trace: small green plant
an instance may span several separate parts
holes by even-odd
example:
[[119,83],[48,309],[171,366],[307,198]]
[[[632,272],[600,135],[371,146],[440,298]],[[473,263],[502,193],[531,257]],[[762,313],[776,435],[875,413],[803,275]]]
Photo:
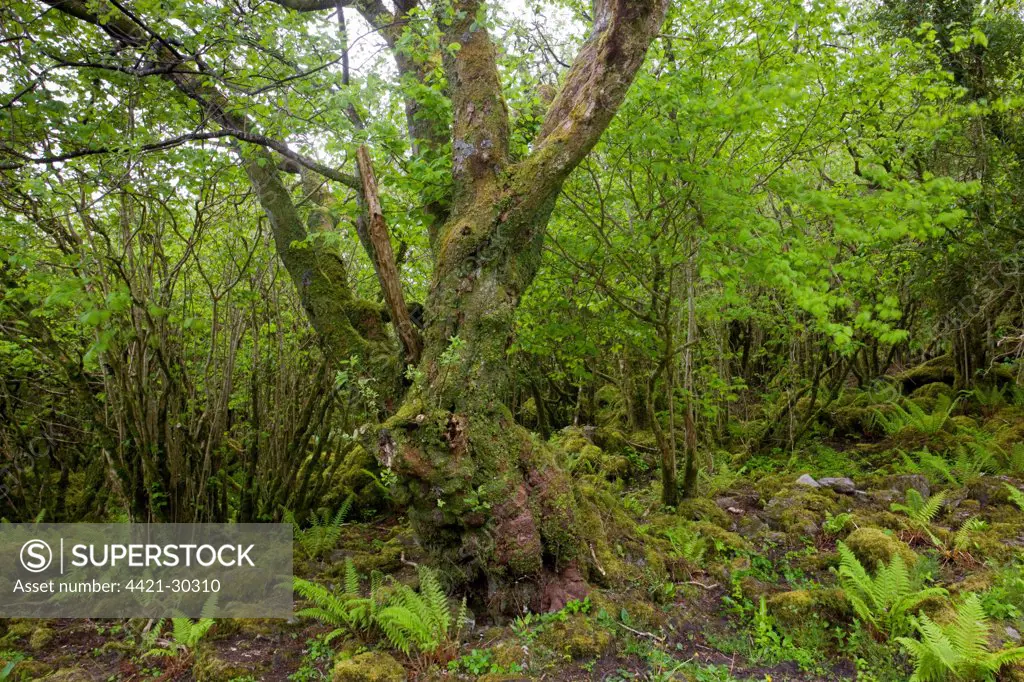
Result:
[[794,644],[791,637],[781,634],[777,628],[773,617],[768,611],[765,598],[761,596],[758,606],[753,615],[753,657],[757,660],[772,663],[787,660],[794,661],[803,669],[808,669],[814,662],[813,653],[799,647]]
[[385,608],[376,614],[375,620],[392,646],[408,655],[414,652],[433,653],[443,648],[449,648],[455,643],[468,614],[465,598],[456,612],[452,611],[436,574],[427,567],[421,566],[419,570],[420,583],[419,593],[400,583]]
[[6,661],[2,669],[0,669],[0,680],[5,680],[9,679],[17,664],[26,658],[25,655],[19,652],[3,652],[2,658],[1,660]]
[[443,395],[445,386],[447,382],[450,370],[461,362],[461,352],[465,343],[458,335],[449,337],[449,345],[440,355],[438,362],[443,371],[440,383],[441,390],[438,391],[439,396]]
[[670,547],[668,552],[669,558],[682,560],[699,567],[703,562],[708,549],[708,540],[700,536],[687,526],[681,525],[674,525],[660,530],[659,534],[669,541]]
[[[333,515],[328,511],[312,512],[310,516],[310,526],[304,529],[300,528],[295,524],[295,541],[304,555],[311,559],[321,559],[337,545],[342,529],[342,525],[350,512],[355,498],[351,493]],[[295,523],[294,516],[286,512],[285,520]]]
[[1024,566],[1018,561],[998,571],[991,587],[981,595],[982,605],[986,614],[990,617],[999,620],[1015,620],[1024,616]]
[[969,556],[970,550],[977,547],[977,541],[974,539],[973,534],[986,530],[989,524],[975,515],[964,520],[960,527],[954,535],[952,541],[952,549],[954,556]]
[[512,663],[508,665],[501,665],[493,660],[493,652],[488,649],[473,649],[468,653],[448,663],[448,670],[452,672],[465,672],[477,676],[489,674],[494,675],[514,675],[522,672],[522,666],[517,663]]
[[895,512],[902,512],[907,516],[913,526],[925,533],[935,545],[941,545],[940,541],[931,531],[930,524],[938,514],[946,500],[945,492],[941,491],[931,496],[926,500],[915,488],[908,488],[905,493],[905,503],[892,503],[889,508]]
[[166,656],[175,657],[192,654],[198,644],[206,635],[216,621],[212,618],[203,617],[197,620],[183,617],[170,619],[172,626],[168,637],[160,638],[160,631],[165,621],[158,621],[150,631],[151,635],[144,641],[149,648],[142,656]]
[[990,416],[1007,404],[1007,396],[1004,388],[994,385],[987,387],[980,387],[973,390],[970,394],[981,408],[984,415]]
[[968,680],[987,681],[994,680],[1003,667],[1014,662],[1024,660],[1024,647],[1009,648],[994,652],[989,650],[990,626],[978,595],[971,593],[957,606],[955,621],[948,624],[936,623],[924,614],[910,617],[910,622],[920,638],[900,637],[896,640],[908,651],[914,660],[915,669],[910,682],[942,682],[948,680]]
[[903,558],[895,553],[887,565],[880,563],[875,576],[871,576],[853,553],[843,542],[836,545],[840,558],[840,565],[838,571],[840,585],[859,619],[881,634],[892,637],[907,633],[911,624],[908,616],[927,599],[947,596],[947,590],[938,587],[925,588],[914,582]]
[[1024,475],[1024,443],[1016,443],[1005,457],[1005,464],[1004,468],[1006,473],[1019,476]]
[[491,503],[487,500],[485,487],[481,485],[474,490],[471,490],[470,494],[464,498],[464,502],[472,512],[485,512],[491,508]]
[[848,512],[842,512],[833,516],[830,512],[826,511],[826,517],[822,524],[822,530],[826,533],[832,536],[836,536],[840,534],[850,526],[853,525],[853,514]]

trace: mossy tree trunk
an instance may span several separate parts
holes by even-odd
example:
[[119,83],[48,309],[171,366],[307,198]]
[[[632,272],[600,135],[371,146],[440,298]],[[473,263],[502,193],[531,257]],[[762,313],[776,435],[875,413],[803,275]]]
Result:
[[475,22],[480,0],[461,0],[445,24],[446,43],[459,42],[460,50],[448,53],[445,62],[453,108],[453,190],[451,211],[436,240],[436,267],[428,299],[423,357],[414,386],[380,435],[381,459],[398,473],[418,538],[443,570],[484,597],[494,609],[509,612],[525,606],[556,609],[567,599],[583,593],[592,555],[578,520],[579,502],[555,452],[518,425],[500,399],[510,382],[507,352],[513,338],[515,311],[540,264],[546,226],[563,181],[594,145],[621,102],[664,16],[664,1],[598,2],[594,33],[582,49],[551,106],[529,157],[518,161],[509,157],[509,124],[499,82],[494,49],[486,28]]

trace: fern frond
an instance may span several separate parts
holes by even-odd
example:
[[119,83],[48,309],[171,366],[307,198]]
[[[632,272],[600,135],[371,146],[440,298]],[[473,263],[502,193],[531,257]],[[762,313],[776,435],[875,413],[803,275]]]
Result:
[[346,557],[345,561],[344,578],[344,591],[346,595],[358,596],[359,592],[359,576],[351,557]]
[[1006,489],[1012,502],[1018,506],[1024,512],[1024,492],[1023,492],[1014,486],[1008,483],[1003,483]]

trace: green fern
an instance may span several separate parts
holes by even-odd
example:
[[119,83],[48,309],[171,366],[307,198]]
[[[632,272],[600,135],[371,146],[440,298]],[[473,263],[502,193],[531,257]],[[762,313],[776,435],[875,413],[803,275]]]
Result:
[[143,639],[144,646],[149,649],[142,656],[160,656],[175,657],[185,654],[190,654],[194,652],[197,646],[216,622],[213,618],[204,617],[194,621],[190,618],[184,617],[173,617],[171,621],[172,627],[169,638],[159,639],[160,634],[164,621],[160,619]]
[[905,493],[905,504],[893,503],[889,506],[892,511],[905,513],[912,525],[925,533],[934,544],[941,545],[941,543],[931,530],[930,525],[941,509],[946,499],[945,493],[941,491],[931,496],[926,500],[915,488],[908,488]]
[[447,598],[435,573],[428,568],[420,566],[420,589],[418,593],[405,585],[399,585],[387,606],[377,614],[376,621],[392,646],[408,655],[413,652],[432,653],[452,641],[452,635],[457,635],[465,621],[467,611],[465,600],[453,619]]
[[1014,486],[1008,483],[1004,483],[1004,485],[1012,502],[1018,506],[1024,512],[1024,492],[1023,492]]
[[359,577],[350,559],[347,559],[342,592],[336,593],[321,585],[299,578],[294,578],[294,586],[297,593],[312,605],[297,611],[296,616],[314,619],[336,628],[323,638],[328,642],[339,636],[382,634],[392,647],[406,654],[430,654],[453,643],[467,619],[468,610],[465,599],[454,613],[435,573],[426,567],[420,567],[419,573],[420,581],[419,592],[403,584],[396,584],[392,591],[384,585],[384,577],[377,571],[371,577],[369,596],[361,596],[359,588]]
[[668,554],[671,559],[681,559],[696,566],[701,565],[708,549],[708,543],[707,539],[699,535],[691,529],[684,526],[673,526],[661,530],[659,534],[669,541],[670,547]]
[[994,414],[999,408],[1007,405],[1007,396],[1004,388],[993,385],[987,388],[981,387],[972,390],[971,395],[986,415]]
[[926,448],[916,452],[916,461],[903,452],[902,456],[905,468],[910,472],[924,474],[933,483],[947,483],[960,486],[961,482],[958,476],[943,456],[932,453]]
[[172,618],[172,634],[174,642],[179,646],[185,648],[190,651],[194,650],[199,641],[205,636],[216,621],[211,618],[201,618],[195,621],[189,618]]
[[839,582],[858,618],[878,632],[890,637],[897,636],[909,631],[910,624],[909,613],[927,599],[947,596],[947,591],[941,588],[923,588],[912,580],[910,572],[900,554],[894,554],[888,565],[880,564],[874,578],[869,574],[854,554],[843,542],[836,545],[840,557]]
[[911,616],[910,620],[920,639],[901,637],[896,639],[911,655],[916,665],[910,682],[941,682],[949,680],[993,681],[1003,667],[1011,663],[1024,660],[1024,647],[1011,648],[993,652],[989,650],[990,627],[978,595],[970,593],[957,608],[957,615],[954,622],[944,625],[932,621],[927,615]]
[[999,470],[995,454],[987,447],[981,443],[975,442],[970,442],[957,448],[957,457],[952,468],[957,475],[961,483],[970,481],[986,473],[993,473]]
[[[300,578],[295,578],[293,582],[295,591],[313,605],[295,612],[298,617],[311,618],[336,628],[325,637],[325,641],[330,641],[339,636],[364,634],[372,628],[373,616],[378,606],[379,589],[372,588],[370,597],[362,597],[359,592],[359,577],[351,558],[346,558],[342,593],[336,593],[319,584]],[[375,578],[371,584],[380,586],[380,579]]]
[[1024,474],[1024,443],[1016,443],[1005,457],[1005,464],[1004,468],[1006,473],[1020,476]]
[[301,551],[308,557],[312,559],[321,559],[336,546],[341,535],[342,525],[350,512],[354,501],[354,497],[351,493],[333,515],[326,510],[312,512],[309,519],[310,526],[304,529],[299,527],[291,513],[286,511],[285,521],[295,524],[295,540]]
[[872,411],[874,424],[878,427],[887,435],[895,435],[906,429],[914,429],[922,433],[932,435],[941,431],[959,402],[959,397],[955,401],[945,394],[938,396],[933,410],[930,414],[912,400],[908,400],[901,404],[897,402],[890,403],[890,410],[885,412],[876,409]]
[[968,552],[978,545],[972,536],[973,534],[984,530],[988,528],[988,523],[975,516],[966,519],[954,535],[952,542],[952,547],[954,552],[963,554]]

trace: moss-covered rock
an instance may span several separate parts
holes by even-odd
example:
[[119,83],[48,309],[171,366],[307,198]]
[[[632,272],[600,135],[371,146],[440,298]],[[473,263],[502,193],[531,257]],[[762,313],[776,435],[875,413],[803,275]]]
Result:
[[908,567],[915,565],[917,560],[917,556],[906,543],[901,541],[893,535],[878,528],[864,527],[856,530],[846,538],[845,543],[853,552],[865,567],[872,571],[880,562],[887,564],[893,556],[899,554]]
[[898,374],[894,377],[904,393],[909,393],[928,384],[939,382],[952,386],[955,381],[955,370],[952,356],[947,354],[932,359]]
[[843,622],[849,619],[852,614],[851,608],[843,590],[836,588],[831,589],[798,590],[776,593],[765,599],[769,610],[780,623],[791,627],[801,625],[817,618],[832,623]]
[[953,397],[954,391],[951,385],[941,382],[934,382],[920,386],[911,392],[910,397],[916,401],[926,400],[930,400],[932,405],[937,398],[943,395]]
[[710,499],[706,498],[690,498],[680,502],[677,507],[677,511],[682,518],[693,521],[706,521],[726,530],[731,530],[734,525],[729,515]]
[[833,513],[838,508],[833,490],[796,484],[784,487],[775,494],[765,507],[765,514],[773,528],[788,534],[814,536],[820,529],[820,524],[826,513]]
[[698,521],[690,524],[692,529],[699,536],[710,540],[708,551],[709,556],[727,557],[742,552],[746,552],[752,549],[751,544],[737,533],[725,530],[718,526],[706,521]]
[[33,631],[29,640],[29,647],[34,651],[39,651],[45,649],[52,641],[54,637],[54,632],[51,628],[44,626],[40,626]]
[[38,621],[27,619],[12,619],[7,622],[6,634],[1,640],[5,645],[28,637],[38,628]]
[[252,662],[231,661],[225,660],[219,656],[215,648],[207,646],[202,646],[197,650],[192,672],[196,682],[230,682],[235,679],[251,675],[255,672]]
[[601,627],[592,619],[582,614],[575,614],[565,620],[557,622],[540,634],[538,641],[551,650],[574,659],[592,659],[600,657],[608,650],[612,642],[612,634]]
[[53,666],[45,662],[32,659],[25,659],[18,662],[12,669],[7,679],[13,682],[34,682],[44,678],[53,671]]
[[831,428],[834,436],[841,437],[859,437],[863,435],[872,433],[875,429],[875,417],[872,409],[864,407],[851,405],[838,407],[826,413],[823,419],[824,423]]
[[385,652],[366,652],[348,659],[338,661],[333,668],[331,676],[332,682],[404,682],[407,677],[405,669],[395,658]]

